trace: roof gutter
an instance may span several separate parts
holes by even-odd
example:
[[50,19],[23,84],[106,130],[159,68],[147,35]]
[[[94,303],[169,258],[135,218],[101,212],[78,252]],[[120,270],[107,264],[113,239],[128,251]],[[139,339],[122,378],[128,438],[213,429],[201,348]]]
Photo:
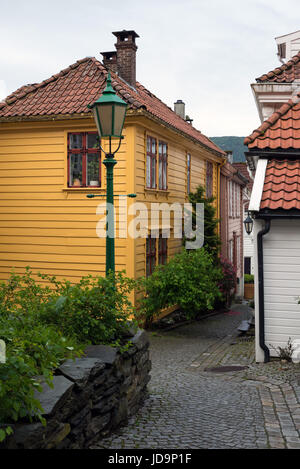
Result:
[[257,244],[258,266],[258,284],[259,306],[259,344],[264,353],[264,363],[270,362],[270,353],[269,349],[265,343],[265,320],[264,297],[264,275],[263,252],[263,236],[269,232],[271,224],[271,219],[265,219],[265,225],[263,229],[258,232],[257,237]]

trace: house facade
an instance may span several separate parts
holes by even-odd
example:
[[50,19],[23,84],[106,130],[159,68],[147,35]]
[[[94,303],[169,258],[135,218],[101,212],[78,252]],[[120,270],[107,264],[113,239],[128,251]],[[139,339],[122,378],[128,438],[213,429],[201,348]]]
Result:
[[270,357],[278,355],[278,347],[285,348],[290,338],[294,345],[300,344],[300,306],[298,302],[300,290],[300,136],[300,94],[294,99],[285,104],[246,139],[245,143],[249,149],[247,156],[249,161],[257,169],[249,208],[254,218],[255,279],[255,313],[256,335],[256,360],[260,362],[268,362]]
[[[152,203],[182,204],[188,200],[188,193],[202,183],[216,199],[217,212],[220,216],[220,173],[225,154],[188,121],[170,108],[136,80],[136,39],[138,35],[133,31],[114,32],[117,40],[114,52],[103,52],[103,63],[92,57],[84,58],[39,84],[24,86],[6,98],[0,105],[0,277],[5,280],[13,267],[19,273],[29,264],[34,274],[39,271],[76,282],[85,274],[101,275],[105,273],[105,239],[99,236],[103,222],[103,203],[106,191],[105,167],[102,163],[104,156],[100,148],[95,125],[89,106],[102,94],[109,69],[115,91],[128,105],[121,146],[116,156],[114,187],[116,212],[116,231],[115,246],[117,271],[126,270],[127,275],[134,278],[150,274],[158,263],[162,263],[180,250],[183,240],[173,237],[171,213],[171,238],[164,238],[162,233],[165,228],[159,220],[156,228],[158,238],[152,239],[148,225]],[[145,222],[139,238],[128,236],[139,202],[145,207],[138,214]],[[138,195],[134,200],[117,196],[131,193]],[[91,193],[104,197],[91,199],[85,197]]]
[[248,181],[238,170],[236,167],[227,160],[221,169],[221,214],[220,223],[221,247],[221,255],[232,263],[236,269],[237,277],[237,283],[235,292],[237,296],[243,296],[244,290],[244,285],[243,278],[244,272],[243,233],[243,193]]

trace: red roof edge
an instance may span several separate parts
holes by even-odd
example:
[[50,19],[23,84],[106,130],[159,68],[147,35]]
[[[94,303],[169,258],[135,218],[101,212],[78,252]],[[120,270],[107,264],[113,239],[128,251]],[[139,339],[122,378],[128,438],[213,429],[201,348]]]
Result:
[[271,71],[266,74],[264,74],[258,78],[256,78],[257,83],[258,82],[265,82],[281,74],[292,67],[300,61],[300,50],[296,55],[292,57],[289,61],[283,64],[282,66],[278,67]]
[[291,99],[286,103],[285,103],[266,120],[256,129],[249,136],[244,139],[244,144],[247,145],[252,144],[257,138],[261,136],[281,118],[294,106],[300,102],[300,92],[296,96]]

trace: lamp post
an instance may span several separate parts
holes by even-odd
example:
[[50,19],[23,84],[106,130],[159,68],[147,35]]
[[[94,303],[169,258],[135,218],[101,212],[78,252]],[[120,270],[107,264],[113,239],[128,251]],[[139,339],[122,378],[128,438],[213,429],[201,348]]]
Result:
[[[113,169],[117,162],[114,157],[120,147],[122,138],[122,133],[126,112],[127,104],[120,98],[116,94],[111,83],[111,76],[109,71],[107,78],[106,87],[101,96],[93,104],[88,106],[92,110],[100,138],[102,139],[109,138],[109,151],[107,154],[100,145],[101,149],[105,155],[103,163],[106,168],[106,202],[107,206],[106,215],[106,276],[110,271],[115,272],[115,251],[114,228],[114,208]],[[112,139],[119,139],[118,145],[116,150],[112,151]],[[97,196],[90,193],[89,198]],[[132,193],[130,196],[134,196]]]
[[252,233],[253,225],[253,220],[250,216],[250,214],[248,210],[248,215],[246,219],[245,219],[243,223],[244,223],[245,229],[247,234],[250,235]]

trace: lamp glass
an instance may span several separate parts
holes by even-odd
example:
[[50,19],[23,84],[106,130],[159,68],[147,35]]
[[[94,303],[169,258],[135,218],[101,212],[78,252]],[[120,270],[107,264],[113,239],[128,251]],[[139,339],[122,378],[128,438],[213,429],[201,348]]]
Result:
[[248,235],[250,235],[252,231],[253,227],[253,220],[250,216],[249,213],[248,215],[244,222],[245,229]]
[[114,107],[114,116],[113,131],[113,135],[116,136],[120,137],[122,135],[122,131],[124,123],[126,112],[126,106],[115,104]]

